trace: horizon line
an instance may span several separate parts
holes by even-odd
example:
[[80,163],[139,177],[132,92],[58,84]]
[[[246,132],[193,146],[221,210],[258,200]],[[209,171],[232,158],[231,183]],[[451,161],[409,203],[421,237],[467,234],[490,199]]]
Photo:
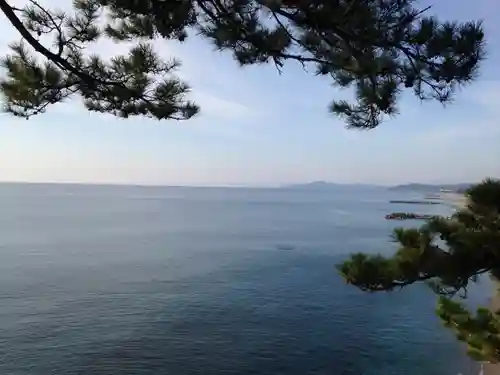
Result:
[[93,186],[124,187],[148,187],[193,188],[221,188],[274,189],[279,189],[299,187],[306,187],[310,185],[320,184],[342,186],[361,186],[387,188],[410,185],[426,185],[431,186],[454,185],[471,184],[470,182],[448,183],[435,183],[413,182],[386,184],[356,182],[348,183],[320,181],[302,182],[261,185],[237,184],[176,184],[154,183],[111,182],[95,182],[73,181],[26,181],[6,180],[0,182],[1,185],[66,185]]

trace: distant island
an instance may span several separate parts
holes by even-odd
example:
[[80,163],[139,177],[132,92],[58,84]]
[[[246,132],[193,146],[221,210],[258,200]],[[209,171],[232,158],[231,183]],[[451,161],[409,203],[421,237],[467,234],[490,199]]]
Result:
[[466,191],[470,187],[474,184],[472,183],[445,184],[429,184],[411,183],[406,184],[398,185],[389,188],[390,190],[405,191],[413,191],[427,193],[439,192],[443,190],[453,192],[462,193]]
[[350,184],[346,183],[345,184],[341,183],[337,183],[322,181],[312,181],[314,182],[292,184],[281,186],[283,188],[289,189],[312,190],[330,190],[334,189],[357,188],[380,188],[384,189],[385,187],[377,185],[371,184],[363,184],[359,183],[359,184],[354,183]]
[[339,186],[339,184],[327,182],[325,181],[313,181],[315,182],[293,184],[284,186],[283,185],[284,188],[305,189],[319,189],[330,188]]

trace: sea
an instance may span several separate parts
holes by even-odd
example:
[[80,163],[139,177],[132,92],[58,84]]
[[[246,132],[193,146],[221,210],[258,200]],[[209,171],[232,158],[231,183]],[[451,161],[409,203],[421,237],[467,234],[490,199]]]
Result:
[[[0,375],[376,375],[477,375],[479,366],[467,358],[465,350],[434,315],[436,299],[428,287],[420,283],[396,292],[368,294],[344,283],[334,267],[354,252],[391,254],[396,246],[390,239],[390,231],[397,225],[417,225],[413,221],[397,222],[383,219],[391,211],[415,211],[433,214],[449,214],[450,208],[443,206],[390,205],[388,200],[419,198],[417,193],[391,191],[382,187],[338,186],[326,189],[276,188],[206,188],[28,184],[0,184]],[[487,280],[482,280],[469,292],[471,306],[487,302],[491,290]]]

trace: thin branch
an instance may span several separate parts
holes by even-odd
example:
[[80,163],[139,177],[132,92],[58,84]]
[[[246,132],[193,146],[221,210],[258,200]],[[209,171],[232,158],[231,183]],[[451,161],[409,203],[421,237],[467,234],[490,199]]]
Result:
[[303,63],[308,62],[312,62],[320,64],[331,64],[329,61],[316,58],[312,57],[308,57],[300,55],[297,55],[285,53],[279,53],[279,56],[288,59],[296,60]]
[[21,20],[17,17],[12,8],[5,0],[0,0],[0,9],[6,16],[10,22],[34,49],[56,64],[62,69],[65,69],[79,78],[86,83],[93,86],[97,83],[105,85],[121,85],[117,82],[110,82],[97,79],[84,72],[79,70],[73,66],[66,60],[60,56],[52,52],[45,47],[37,40],[33,36],[24,26]]
[[[82,35],[81,29],[79,33],[76,33],[65,42],[67,46],[72,46],[73,48],[82,49],[85,47],[81,46],[80,46],[75,43],[74,44],[74,40],[78,40],[78,37]],[[88,16],[85,24],[82,28],[82,30],[84,30],[89,27],[92,23],[92,18]]]
[[294,41],[302,47],[303,47],[302,42],[299,40],[294,36],[291,33],[288,29],[281,21],[277,15],[274,11],[271,11],[273,17],[280,27],[282,27],[290,38],[290,39]]
[[30,0],[30,4],[31,3],[42,11],[50,20],[53,24],[58,34],[58,55],[61,56],[64,48],[63,32],[61,27],[63,22],[64,18],[61,18],[61,20],[59,24],[56,22],[51,13],[41,6],[38,2],[34,0]]
[[[356,39],[343,30],[336,26],[332,23],[331,24],[330,22],[329,27],[331,27],[333,32],[335,33],[349,45],[351,40]],[[280,15],[284,17],[297,24],[300,24],[300,22],[296,17],[296,16],[289,13],[281,9],[276,9],[275,12]],[[319,26],[317,25],[311,25],[313,28]],[[310,19],[314,19],[314,17],[310,17]]]
[[[436,272],[436,274],[427,274],[419,276],[415,278],[402,281],[395,280],[388,285],[383,285],[379,284],[375,285],[369,285],[365,286],[361,285],[357,285],[354,283],[358,288],[364,291],[374,291],[372,292],[381,291],[386,291],[390,290],[394,288],[403,288],[407,286],[411,285],[417,282],[427,281],[432,279],[439,278],[439,276]],[[473,273],[467,277],[467,280],[475,276],[483,274],[490,271],[496,267],[493,266],[481,268]],[[449,292],[448,294],[454,295],[461,289],[466,288],[462,286],[458,288],[453,292]]]

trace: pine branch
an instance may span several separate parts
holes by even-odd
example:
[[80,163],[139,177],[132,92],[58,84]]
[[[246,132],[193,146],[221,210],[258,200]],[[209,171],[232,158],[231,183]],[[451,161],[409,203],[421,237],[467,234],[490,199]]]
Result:
[[[416,9],[412,7],[413,0],[386,0],[378,2],[351,0],[328,1],[268,0],[177,0],[170,1],[150,0],[135,1],[110,0],[75,0],[74,8],[85,13],[85,4],[101,8],[110,15],[110,21],[104,26],[105,36],[118,41],[162,38],[184,41],[192,30],[212,41],[219,50],[229,50],[241,65],[273,63],[281,75],[286,61],[298,61],[305,70],[306,64],[313,64],[318,75],[328,76],[336,86],[354,88],[356,99],[354,103],[333,102],[330,111],[345,119],[349,127],[368,129],[377,127],[386,117],[397,114],[397,104],[404,89],[412,89],[419,100],[434,99],[446,104],[458,87],[473,80],[478,66],[484,55],[484,35],[480,24],[439,23],[436,19],[421,16],[429,9]],[[127,84],[109,71],[105,74],[97,74],[80,62],[79,51],[85,51],[81,43],[93,42],[96,37],[84,34],[95,28],[96,21],[90,13],[73,23],[73,36],[66,37],[67,28],[71,28],[70,21],[62,27],[48,10],[45,15],[58,34],[58,52],[54,53],[37,42],[4,0],[0,0],[0,8],[35,51],[89,87],[101,90],[128,90]],[[35,6],[39,5],[36,0],[28,0]],[[271,23],[264,15],[271,15]]]
[[52,52],[46,48],[37,40],[33,36],[24,26],[20,19],[16,15],[13,10],[5,0],[0,0],[0,9],[6,16],[10,22],[18,31],[23,38],[30,44],[33,49],[41,54],[51,61],[58,65],[62,69],[64,69],[70,72],[91,86],[95,86],[97,83],[106,85],[107,84],[117,84],[114,82],[101,81],[79,70],[73,66],[66,60],[59,55]]

